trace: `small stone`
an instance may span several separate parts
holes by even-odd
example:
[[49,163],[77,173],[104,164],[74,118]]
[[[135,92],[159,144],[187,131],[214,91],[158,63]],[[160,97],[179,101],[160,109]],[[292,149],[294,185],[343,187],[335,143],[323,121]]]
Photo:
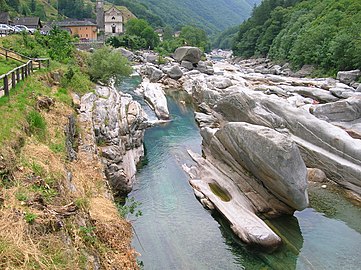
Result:
[[327,185],[322,185],[321,187],[324,189],[328,188],[327,187]]

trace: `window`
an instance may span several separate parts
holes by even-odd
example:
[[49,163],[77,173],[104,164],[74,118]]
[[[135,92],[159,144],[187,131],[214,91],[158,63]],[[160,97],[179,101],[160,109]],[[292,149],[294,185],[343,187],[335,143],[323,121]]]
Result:
[[88,37],[88,34],[86,34],[86,37]]
[[113,15],[112,20],[115,20],[115,17]]
[[112,28],[112,33],[116,33],[116,27],[113,23]]

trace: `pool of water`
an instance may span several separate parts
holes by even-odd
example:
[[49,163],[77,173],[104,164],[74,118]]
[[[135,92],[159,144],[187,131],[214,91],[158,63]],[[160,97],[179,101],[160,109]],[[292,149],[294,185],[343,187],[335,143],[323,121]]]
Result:
[[146,130],[145,139],[146,156],[139,169],[134,189],[129,196],[142,203],[140,209],[144,215],[132,221],[136,234],[133,245],[141,255],[138,259],[144,263],[144,269],[282,269],[361,269],[360,255],[361,247],[361,210],[349,202],[338,192],[330,189],[314,188],[310,191],[311,207],[296,213],[291,217],[284,217],[266,222],[282,237],[283,245],[277,252],[269,254],[246,247],[234,236],[227,223],[220,215],[211,213],[203,208],[194,196],[186,175],[181,168],[182,164],[193,164],[186,151],[188,149],[201,154],[201,138],[193,116],[193,109],[191,104],[182,105],[179,101],[187,98],[176,93],[168,98],[168,104],[173,122]]

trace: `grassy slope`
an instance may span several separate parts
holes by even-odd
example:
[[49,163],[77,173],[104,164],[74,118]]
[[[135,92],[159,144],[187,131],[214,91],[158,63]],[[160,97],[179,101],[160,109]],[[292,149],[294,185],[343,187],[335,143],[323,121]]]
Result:
[[[129,224],[120,218],[113,201],[104,196],[107,192],[101,164],[97,156],[90,156],[79,149],[77,162],[69,162],[66,157],[64,128],[68,121],[68,115],[76,114],[69,95],[71,90],[76,90],[78,85],[91,85],[86,76],[81,75],[72,82],[65,85],[54,80],[56,74],[63,74],[67,67],[53,61],[50,69],[37,72],[11,90],[10,100],[4,97],[0,98],[0,107],[1,113],[0,128],[0,269],[89,269],[94,267],[94,259],[105,269],[113,269],[114,266],[131,269],[136,268],[133,251],[129,249],[131,238],[131,229]],[[48,110],[36,110],[36,103],[39,98],[45,96],[53,98],[56,104]],[[57,213],[62,213],[63,207],[70,204],[76,206],[74,213],[67,217]],[[78,125],[78,132],[83,135],[88,132],[89,127]],[[82,136],[85,144],[88,136]]]

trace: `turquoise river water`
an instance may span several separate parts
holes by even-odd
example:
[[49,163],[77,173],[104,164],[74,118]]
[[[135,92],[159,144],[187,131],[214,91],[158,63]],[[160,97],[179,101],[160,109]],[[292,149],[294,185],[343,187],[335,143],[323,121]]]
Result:
[[[137,237],[134,237],[133,245],[141,255],[139,259],[147,270],[183,269],[187,270],[216,269],[329,269],[361,269],[361,209],[350,203],[340,192],[327,188],[315,187],[310,190],[310,208],[295,213],[294,217],[285,217],[266,222],[283,238],[283,247],[271,254],[248,248],[233,235],[226,221],[218,215],[205,210],[195,197],[188,181],[188,177],[182,170],[182,164],[193,164],[186,151],[188,148],[201,154],[201,137],[193,116],[193,109],[191,104],[182,105],[178,100],[187,100],[184,96],[174,94],[167,98],[172,120],[170,123],[148,129],[145,134],[145,143],[146,155],[139,169],[134,189],[129,196],[141,203],[140,209],[143,215],[132,221]],[[120,87],[124,91],[133,94],[132,90],[139,81],[136,77],[124,81]],[[134,98],[146,106],[139,96]],[[147,112],[151,114],[150,109],[145,107]]]

